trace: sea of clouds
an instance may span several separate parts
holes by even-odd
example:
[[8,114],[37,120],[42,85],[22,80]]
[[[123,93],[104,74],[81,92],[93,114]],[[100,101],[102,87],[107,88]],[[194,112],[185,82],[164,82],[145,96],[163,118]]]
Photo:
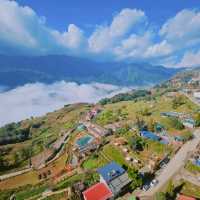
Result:
[[47,113],[63,107],[64,105],[68,104],[81,102],[94,103],[105,97],[110,97],[114,95],[119,93],[124,92],[131,90],[131,88],[115,86],[113,85],[97,83],[83,84],[78,84],[74,82],[69,82],[61,81],[49,85],[41,83],[29,84],[10,90],[4,90],[4,87],[0,87],[0,126],[4,125],[11,122],[17,122],[21,120],[29,118],[32,116],[41,116]]

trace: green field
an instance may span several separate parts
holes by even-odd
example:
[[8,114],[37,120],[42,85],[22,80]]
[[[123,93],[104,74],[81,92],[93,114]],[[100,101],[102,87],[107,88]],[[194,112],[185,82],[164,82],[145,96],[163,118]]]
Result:
[[183,188],[181,189],[181,193],[185,195],[194,197],[199,198],[200,198],[200,187],[192,184],[188,182],[184,182]]
[[185,167],[187,170],[193,173],[200,173],[200,166],[195,165],[190,161],[189,160]]

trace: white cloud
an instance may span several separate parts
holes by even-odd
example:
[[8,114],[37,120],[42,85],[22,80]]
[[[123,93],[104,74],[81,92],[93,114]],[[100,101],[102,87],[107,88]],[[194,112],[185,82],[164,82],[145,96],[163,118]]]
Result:
[[177,66],[184,67],[200,67],[200,50],[196,52],[186,52],[180,62],[181,63],[176,64]]
[[195,45],[200,42],[200,12],[198,11],[185,9],[185,10],[180,11],[176,16],[168,20],[162,27],[160,31],[160,35],[164,37],[169,43],[173,43],[175,47],[176,45],[184,47]]
[[134,9],[130,9],[126,8],[128,9],[124,9],[118,14],[114,17],[112,22],[110,26],[101,26],[96,29],[89,39],[89,47],[92,52],[98,53],[102,51],[107,51],[119,42],[120,42],[121,39],[125,37],[128,32],[138,23],[145,19],[145,15],[143,11]]
[[62,33],[56,30],[47,27],[45,17],[39,17],[30,7],[26,6],[20,6],[16,1],[0,0],[0,40],[2,48],[1,47],[0,52],[10,53],[9,51],[14,54],[39,54],[64,53],[69,53],[71,49],[76,49],[80,47],[83,43],[84,38],[83,33],[76,25],[70,24],[67,31]]
[[143,10],[126,8],[115,15],[110,23],[97,25],[89,37],[85,36],[84,31],[74,24],[69,24],[67,30],[63,32],[48,27],[45,17],[39,15],[31,8],[27,6],[21,6],[16,1],[0,0],[0,54],[18,54],[27,55],[34,54],[38,55],[55,54],[64,54],[82,56],[100,60],[114,60],[137,61],[159,63],[164,64],[168,58],[177,57],[175,63],[180,60],[180,56],[189,50],[193,50],[200,47],[200,11],[186,9],[179,12],[173,17],[167,20],[160,28],[153,26],[154,22],[148,22],[148,19]]
[[43,115],[48,112],[58,109],[62,107],[66,104],[81,102],[87,102],[92,103],[96,102],[102,98],[112,96],[120,92],[124,92],[130,90],[130,88],[124,88],[112,85],[106,84],[95,83],[89,84],[83,84],[79,85],[73,82],[66,82],[62,81],[50,85],[42,84],[43,83],[30,84],[8,91],[0,93],[0,111],[1,115],[0,120],[0,126],[1,126],[7,123],[20,121],[20,120],[28,118],[32,116],[39,116]]
[[59,43],[64,46],[68,48],[75,49],[79,49],[84,43],[86,39],[84,37],[83,31],[76,26],[77,25],[71,24],[70,24],[67,31],[63,33],[57,32],[59,31],[54,31],[53,34]]
[[149,46],[144,54],[144,55],[146,58],[153,57],[165,56],[172,53],[173,49],[173,47],[169,44],[168,44],[166,40],[163,40],[163,41],[157,44],[155,44],[151,46]]
[[149,46],[152,44],[151,39],[152,35],[150,32],[146,32],[145,34],[140,36],[140,35],[133,34],[129,37],[121,41],[121,44],[115,48],[114,49],[114,53],[117,58],[122,60],[127,59],[131,59],[135,60],[140,59],[144,56],[144,53],[148,47]]
[[135,9],[131,9],[128,8],[124,9],[119,13],[119,14],[115,16],[111,24],[110,29],[110,35],[113,37],[117,37],[124,36],[134,25],[143,20],[144,20],[145,16],[144,12],[140,10]]

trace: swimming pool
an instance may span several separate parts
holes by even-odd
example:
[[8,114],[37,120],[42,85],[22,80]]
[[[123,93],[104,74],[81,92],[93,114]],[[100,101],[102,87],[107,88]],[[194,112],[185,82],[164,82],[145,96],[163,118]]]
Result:
[[90,135],[86,135],[82,137],[77,140],[76,143],[80,149],[82,149],[86,147],[87,145],[93,141],[94,137]]

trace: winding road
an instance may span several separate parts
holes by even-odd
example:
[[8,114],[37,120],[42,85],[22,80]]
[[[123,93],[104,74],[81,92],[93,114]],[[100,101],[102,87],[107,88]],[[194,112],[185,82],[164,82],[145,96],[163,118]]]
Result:
[[143,200],[143,196],[145,200],[148,196],[150,200],[151,199],[150,197],[154,196],[156,192],[158,192],[174,175],[179,172],[179,171],[185,164],[188,159],[188,153],[195,150],[197,146],[200,142],[200,130],[198,129],[199,130],[195,130],[193,134],[194,134],[194,138],[183,145],[182,147],[171,160],[163,170],[156,178],[159,182],[158,185],[152,188],[145,192],[143,192],[139,195]]

